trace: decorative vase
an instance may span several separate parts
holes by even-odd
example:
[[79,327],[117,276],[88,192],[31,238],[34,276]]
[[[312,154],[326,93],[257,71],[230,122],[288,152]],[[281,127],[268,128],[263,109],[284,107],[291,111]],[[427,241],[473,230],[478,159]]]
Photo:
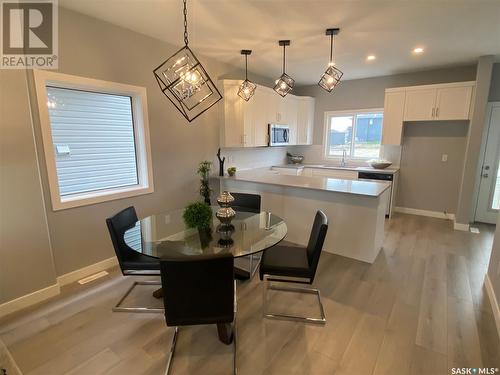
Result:
[[226,248],[232,246],[234,242],[232,238],[231,237],[234,231],[234,227],[233,225],[225,226],[221,224],[217,226],[216,231],[219,235],[220,238],[219,238],[218,242],[219,246]]
[[220,222],[222,227],[226,229],[232,227],[231,222],[234,217],[235,217],[236,213],[229,205],[235,200],[233,196],[227,191],[223,191],[217,198],[217,202],[221,207],[217,210],[216,215]]

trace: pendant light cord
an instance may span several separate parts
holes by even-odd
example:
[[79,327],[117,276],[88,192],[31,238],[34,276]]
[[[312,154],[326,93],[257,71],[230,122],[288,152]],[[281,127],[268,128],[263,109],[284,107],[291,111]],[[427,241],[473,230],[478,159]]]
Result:
[[286,53],[286,47],[284,43],[283,45],[283,50],[284,48],[283,55],[283,74],[285,73],[285,69]]
[[331,36],[331,41],[330,56],[330,63],[334,64],[333,63],[333,40],[334,36],[333,33],[329,36]]
[[189,40],[188,42],[187,19],[187,0],[183,0],[183,6],[184,24],[184,42],[187,47]]
[[248,55],[245,55],[245,77],[247,81],[248,79],[248,72],[247,59]]

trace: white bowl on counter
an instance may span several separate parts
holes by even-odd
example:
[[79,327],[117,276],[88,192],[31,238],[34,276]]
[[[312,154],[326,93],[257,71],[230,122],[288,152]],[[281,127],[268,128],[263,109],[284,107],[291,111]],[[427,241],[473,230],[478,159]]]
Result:
[[373,160],[369,160],[368,163],[372,168],[377,169],[384,169],[392,165],[392,162],[388,161],[389,160],[377,159],[371,159]]

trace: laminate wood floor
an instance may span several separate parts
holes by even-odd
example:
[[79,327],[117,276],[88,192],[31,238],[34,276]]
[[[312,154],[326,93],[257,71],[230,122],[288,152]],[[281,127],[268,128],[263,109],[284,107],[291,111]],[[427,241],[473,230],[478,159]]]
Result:
[[[386,237],[383,249],[373,265],[326,253],[322,254],[315,284],[321,291],[327,319],[325,326],[262,319],[262,283],[257,278],[238,285],[238,374],[377,374],[451,374],[452,367],[500,367],[499,342],[491,309],[483,284],[490,254],[494,227],[480,224],[480,234],[454,231],[450,221],[398,214],[386,224]],[[85,375],[108,374],[163,374],[173,331],[167,327],[161,314],[143,314],[111,313],[111,307],[131,284],[132,279],[122,277],[115,268],[107,277],[83,286],[77,284],[65,287],[61,295],[46,303],[0,321],[0,335],[24,374],[56,375],[60,374]],[[181,327],[171,374],[230,374],[232,370],[232,346],[226,346],[218,341],[215,326]],[[319,311],[313,296],[272,292],[270,308],[276,311],[318,315]],[[131,296],[131,301],[141,303],[159,303],[150,297],[151,287],[143,287]]]

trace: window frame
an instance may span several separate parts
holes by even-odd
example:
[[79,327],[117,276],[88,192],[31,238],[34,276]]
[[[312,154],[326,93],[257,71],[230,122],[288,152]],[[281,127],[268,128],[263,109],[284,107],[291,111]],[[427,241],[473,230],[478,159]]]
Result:
[[[148,116],[146,88],[142,87],[101,80],[94,79],[54,72],[35,69],[33,73],[43,146],[49,187],[53,211],[83,206],[130,197],[153,193],[154,188]],[[136,162],[138,179],[138,184],[116,188],[103,189],[61,197],[59,187],[51,125],[47,103],[48,99],[47,86],[78,90],[88,91],[105,94],[128,96],[131,100]]]
[[[344,116],[356,116],[360,114],[380,113],[384,116],[384,107],[378,108],[358,109],[348,110],[326,111],[324,115],[323,149],[323,156],[324,160],[341,160],[343,156],[331,156],[328,151],[329,149],[329,133],[330,127],[329,120],[331,117]],[[347,155],[345,160],[355,160],[364,161],[374,158],[372,157],[363,157],[351,155]],[[352,129],[353,136],[351,140],[350,146],[350,150],[354,153],[354,148],[356,129],[356,122],[353,122],[353,131]],[[380,145],[380,150],[382,147],[382,142]],[[382,132],[383,130],[383,123],[382,125]]]

